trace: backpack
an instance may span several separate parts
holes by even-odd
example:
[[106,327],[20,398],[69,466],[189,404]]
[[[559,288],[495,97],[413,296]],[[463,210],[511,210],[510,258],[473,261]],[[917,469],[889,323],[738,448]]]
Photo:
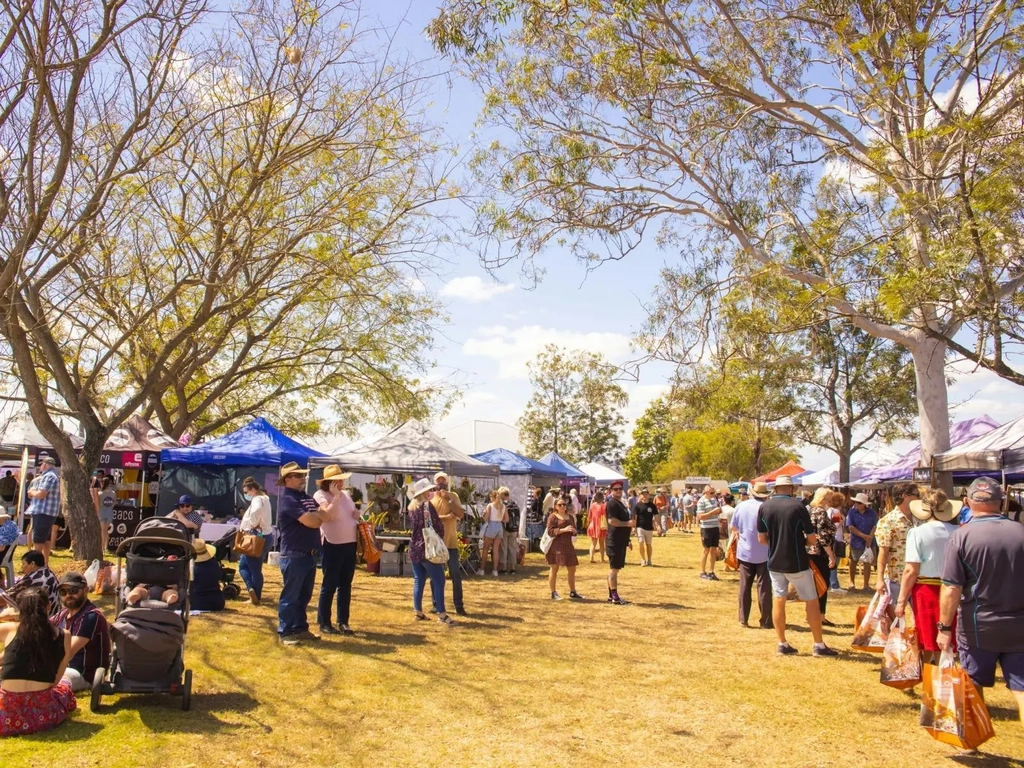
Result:
[[507,503],[507,521],[503,524],[505,532],[518,532],[520,519],[520,509],[514,501],[510,500]]

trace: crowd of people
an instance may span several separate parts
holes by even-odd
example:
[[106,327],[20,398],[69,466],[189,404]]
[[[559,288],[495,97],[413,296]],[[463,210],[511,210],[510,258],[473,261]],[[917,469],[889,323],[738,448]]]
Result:
[[[1024,596],[1017,587],[1024,578],[1024,526],[1003,516],[1003,487],[988,477],[973,481],[962,502],[906,481],[890,488],[891,510],[880,516],[881,504],[866,495],[824,488],[799,494],[791,477],[779,476],[771,490],[765,483],[746,484],[737,495],[708,486],[672,494],[665,488],[636,487],[626,497],[622,481],[597,490],[586,509],[577,492],[532,489],[526,512],[528,537],[545,543],[550,599],[563,600],[557,581],[564,570],[570,600],[585,600],[577,589],[577,534],[587,531],[591,563],[607,562],[607,603],[627,605],[619,590],[620,575],[635,541],[640,566],[653,568],[655,539],[673,530],[701,536],[699,579],[715,582],[723,548],[738,577],[738,624],[774,630],[780,656],[800,654],[787,638],[787,606],[792,601],[802,602],[816,657],[838,656],[824,641],[829,595],[860,588],[890,602],[899,618],[912,611],[924,660],[934,662],[941,650],[956,649],[965,670],[980,689],[992,686],[998,665],[1024,716]],[[86,579],[72,571],[59,579],[48,567],[49,537],[45,519],[31,549],[22,555],[22,579],[4,596],[6,621],[0,621],[5,656],[0,681],[0,734],[26,733],[54,726],[75,707],[74,692],[88,687],[93,672],[109,657],[109,638],[103,614],[89,600]],[[350,476],[336,465],[326,467],[313,495],[306,493],[307,471],[293,462],[281,467],[277,531],[282,588],[277,607],[279,640],[288,647],[326,635],[350,633],[351,588],[356,565],[359,513],[344,485]],[[440,624],[453,625],[444,596],[450,580],[455,614],[465,616],[458,526],[467,513],[445,473],[416,481],[408,490],[413,617],[424,622],[423,596],[429,582],[433,613]],[[518,559],[518,512],[505,487],[492,490],[482,516],[479,576],[514,570]],[[213,547],[195,538],[194,602],[213,599],[212,611],[224,606]],[[242,486],[249,504],[240,524],[243,531],[258,534],[271,530],[268,493],[251,477]],[[242,555],[239,568],[252,604],[259,605],[263,596],[263,557]],[[51,516],[53,498],[42,466],[38,485],[28,491],[37,515]],[[198,530],[190,498],[182,497],[172,515],[190,530]],[[311,633],[307,615],[319,568],[322,574],[316,617],[320,634]],[[838,569],[843,557],[850,559],[848,573]],[[755,585],[758,614],[753,616]]]

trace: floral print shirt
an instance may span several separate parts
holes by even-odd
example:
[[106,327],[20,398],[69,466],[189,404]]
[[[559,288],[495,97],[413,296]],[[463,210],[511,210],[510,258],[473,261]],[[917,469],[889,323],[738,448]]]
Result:
[[821,507],[810,507],[808,511],[817,536],[817,543],[807,546],[807,552],[812,555],[823,554],[826,548],[832,548],[834,544],[836,528],[829,510]]
[[900,581],[904,567],[908,531],[913,527],[913,522],[896,507],[880,520],[876,529],[875,538],[879,548],[888,547],[887,578],[891,581]]

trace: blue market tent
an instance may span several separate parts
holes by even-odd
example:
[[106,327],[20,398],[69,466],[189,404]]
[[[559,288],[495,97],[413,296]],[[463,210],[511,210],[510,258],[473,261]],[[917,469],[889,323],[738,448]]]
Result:
[[540,462],[545,465],[565,474],[565,478],[562,482],[562,486],[578,486],[583,482],[593,483],[594,479],[574,465],[564,459],[555,452],[553,450],[540,459]]
[[197,445],[161,450],[162,476],[160,486],[158,514],[165,514],[175,506],[180,495],[192,495],[196,507],[205,506],[217,517],[232,517],[245,503],[240,488],[241,480],[252,475],[267,491],[276,514],[277,487],[275,482],[280,466],[294,461],[304,468],[310,459],[322,454],[284,435],[261,416],[233,433]]
[[489,451],[469,455],[474,459],[489,464],[498,465],[501,475],[533,475],[535,485],[546,485],[545,480],[551,480],[555,483],[559,482],[567,473],[542,462],[534,460],[507,449],[497,448]]

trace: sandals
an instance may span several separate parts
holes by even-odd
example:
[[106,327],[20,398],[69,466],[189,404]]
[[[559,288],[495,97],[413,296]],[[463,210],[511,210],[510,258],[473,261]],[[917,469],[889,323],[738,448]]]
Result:
[[456,622],[450,618],[447,614],[442,614],[437,617],[437,620],[441,623],[449,626],[453,626]]
[[425,614],[421,612],[417,613],[414,613],[414,619],[418,621],[423,621],[427,620],[427,618]]

